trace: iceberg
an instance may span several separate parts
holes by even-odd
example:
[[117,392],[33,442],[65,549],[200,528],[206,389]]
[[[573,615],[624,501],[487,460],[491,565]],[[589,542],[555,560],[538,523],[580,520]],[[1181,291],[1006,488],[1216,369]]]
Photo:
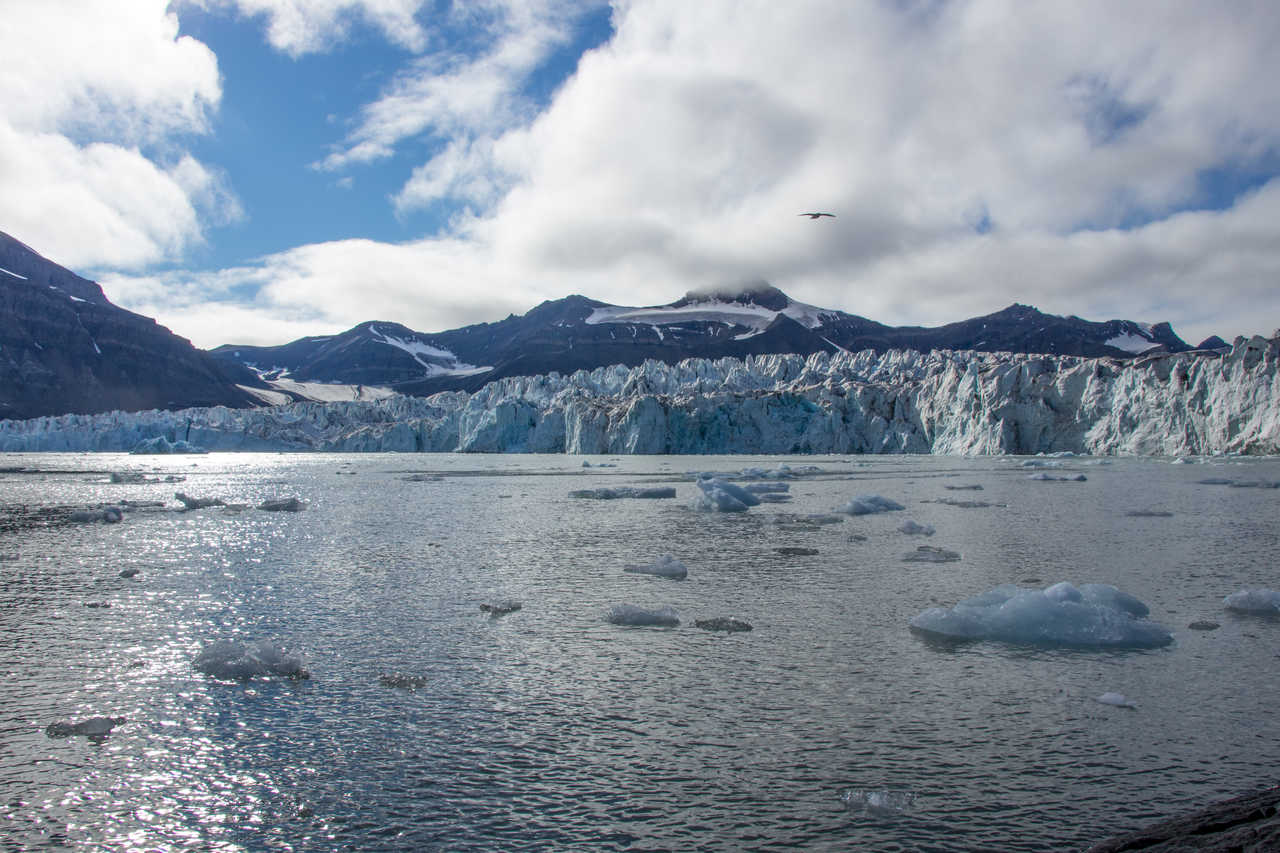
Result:
[[702,494],[696,497],[692,505],[694,509],[702,511],[725,512],[745,512],[751,507],[761,504],[760,498],[741,487],[719,478],[700,478],[695,482]]
[[136,455],[198,454],[206,454],[210,452],[204,448],[190,443],[184,440],[172,441],[163,436],[158,436],[138,442],[129,452]]
[[856,496],[847,503],[839,507],[834,511],[848,515],[856,516],[886,512],[905,510],[904,506],[892,500],[883,497],[877,494],[866,494]]
[[69,517],[70,521],[78,523],[87,523],[102,522],[108,524],[114,524],[123,522],[125,506],[107,506],[106,507],[73,511]]
[[644,627],[648,626],[659,627],[676,627],[681,623],[677,613],[673,608],[666,606],[652,610],[629,604],[621,604],[613,606],[605,617],[605,621],[615,625],[623,626]]
[[1227,609],[1243,613],[1274,614],[1280,615],[1280,592],[1266,588],[1246,588],[1224,597],[1224,605]]
[[193,664],[198,671],[220,680],[246,681],[256,677],[280,676],[296,680],[307,679],[311,676],[303,667],[299,657],[288,654],[285,649],[267,640],[262,640],[255,643],[244,643],[232,641],[218,641],[204,648],[194,659]]
[[908,519],[901,524],[898,528],[899,532],[908,535],[914,535],[933,536],[937,530],[933,526],[920,524],[914,520]]
[[916,550],[903,555],[902,561],[907,562],[942,563],[960,561],[961,553],[933,546],[918,546]]
[[1108,691],[1095,698],[1098,703],[1129,709],[1136,709],[1136,704],[1120,693]]
[[667,578],[683,580],[687,577],[688,571],[686,566],[679,560],[669,554],[663,554],[649,564],[639,565],[630,564],[625,566],[623,571],[629,573],[647,574]]
[[1164,626],[1146,620],[1147,608],[1141,601],[1107,584],[1083,584],[1078,588],[1065,581],[1039,591],[1006,584],[961,602],[951,608],[928,608],[910,621],[912,630],[925,635],[956,640],[991,640],[1009,643],[1075,647],[1158,647],[1172,642],[1172,635]]

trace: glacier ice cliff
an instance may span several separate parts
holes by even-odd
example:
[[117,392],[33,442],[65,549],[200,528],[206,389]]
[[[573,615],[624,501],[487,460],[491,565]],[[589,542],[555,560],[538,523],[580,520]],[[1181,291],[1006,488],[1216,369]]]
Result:
[[797,453],[916,453],[983,454],[1061,452],[1096,454],[1177,455],[1229,452],[1272,455],[1280,450],[1280,338],[1236,338],[1230,354],[1195,353],[1163,354],[1131,361],[962,351],[875,351],[753,356],[743,359],[690,359],[671,366],[653,360],[636,367],[614,366],[572,373],[500,379],[473,393],[445,392],[422,398],[395,396],[375,401],[311,402],[256,409],[215,408],[62,416],[0,422],[0,451],[129,451],[143,441],[184,440],[212,451],[266,451],[539,452],[592,454]]

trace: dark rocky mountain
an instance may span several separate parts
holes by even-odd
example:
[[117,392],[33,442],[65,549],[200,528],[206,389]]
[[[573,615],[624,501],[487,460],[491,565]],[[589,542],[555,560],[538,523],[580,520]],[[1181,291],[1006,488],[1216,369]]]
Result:
[[0,418],[28,418],[42,415],[218,405],[243,407],[257,403],[235,383],[261,384],[256,376],[235,364],[212,357],[148,318],[110,304],[100,286],[50,261],[12,237],[0,231]]
[[523,315],[427,335],[390,322],[366,322],[335,336],[305,338],[277,347],[222,346],[211,352],[219,358],[251,367],[266,379],[285,377],[302,382],[336,382],[390,387],[402,393],[422,395],[444,390],[474,390],[497,378],[589,369],[611,364],[637,365],[650,358],[673,364],[688,357],[741,357],[753,354],[904,348],[920,350],[955,349],[1130,358],[1145,352],[1190,350],[1166,323],[1151,325],[1121,320],[1099,322],[1047,314],[1018,303],[996,313],[938,327],[893,327],[841,311],[818,308],[793,301],[779,289],[759,281],[740,289],[691,293],[668,305],[637,308],[610,305],[576,295],[543,303]]

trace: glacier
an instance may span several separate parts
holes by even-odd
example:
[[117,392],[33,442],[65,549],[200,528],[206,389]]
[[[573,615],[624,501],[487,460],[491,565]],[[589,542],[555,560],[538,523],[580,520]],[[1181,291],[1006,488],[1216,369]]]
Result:
[[1229,354],[1198,352],[1150,355],[1133,360],[939,350],[926,353],[904,350],[749,356],[744,359],[689,359],[673,365],[651,360],[633,368],[619,365],[572,373],[503,378],[472,393],[452,391],[421,398],[397,396],[368,401],[304,402],[253,409],[212,408],[57,416],[0,422],[0,451],[129,451],[144,442],[183,440],[211,451],[442,452],[522,452],[588,454],[826,453],[1050,454],[1131,455],[1276,454],[1280,449],[1280,338],[1237,338]]

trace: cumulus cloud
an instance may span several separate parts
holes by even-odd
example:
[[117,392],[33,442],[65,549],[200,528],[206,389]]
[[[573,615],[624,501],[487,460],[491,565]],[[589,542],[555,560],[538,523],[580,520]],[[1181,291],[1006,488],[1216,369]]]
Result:
[[267,40],[274,48],[293,57],[325,50],[346,39],[353,23],[362,21],[376,28],[391,42],[411,51],[421,51],[428,43],[428,33],[416,18],[422,7],[433,5],[423,0],[180,0],[180,5],[208,8],[232,8],[247,16],[264,18]]
[[178,20],[163,0],[136,0],[132,2],[11,0],[0,19],[0,103],[6,105],[0,119],[0,218],[4,228],[66,264],[136,268],[158,260],[179,258],[185,249],[201,240],[203,219],[226,222],[242,213],[224,175],[196,161],[173,142],[183,135],[206,132],[221,95],[216,58],[203,43],[178,35]]

